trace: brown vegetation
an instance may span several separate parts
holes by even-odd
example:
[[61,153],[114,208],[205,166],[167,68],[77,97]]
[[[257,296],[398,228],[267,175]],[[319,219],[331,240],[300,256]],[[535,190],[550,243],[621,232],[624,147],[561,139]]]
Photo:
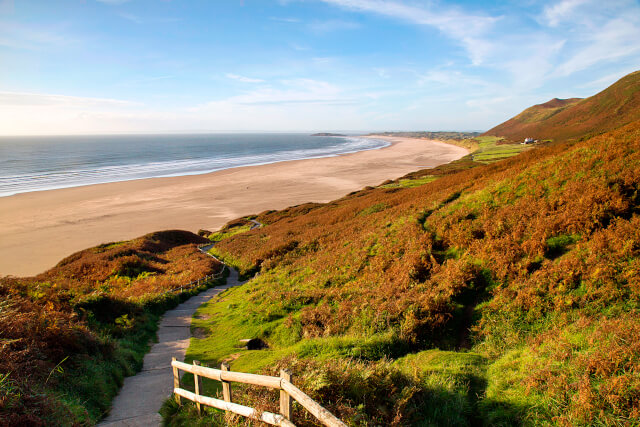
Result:
[[[119,357],[117,340],[135,332],[136,325],[144,324],[148,316],[144,305],[162,304],[162,299],[153,302],[166,291],[219,270],[220,265],[216,261],[196,250],[196,244],[207,241],[191,233],[178,230],[153,233],[131,241],[106,244],[79,252],[66,258],[49,271],[32,278],[4,277],[0,282],[0,425],[45,425],[66,419],[73,423],[92,418],[85,409],[83,414],[73,413],[74,409],[61,394],[65,381],[74,381],[65,375],[89,361],[113,363],[113,357]],[[109,395],[102,395],[97,400],[106,400],[107,408]],[[99,395],[103,385],[91,388]],[[147,346],[145,341],[133,345]],[[112,388],[104,394],[113,393]]]
[[585,99],[574,98],[562,100],[556,98],[546,103],[537,105],[529,108],[513,118],[487,131],[485,135],[501,136],[513,141],[521,141],[528,137],[541,140],[553,139],[557,141],[582,138],[606,132],[640,119],[640,70],[624,77],[614,84],[596,95]]
[[[632,387],[637,382],[638,368],[635,341],[621,331],[638,329],[638,317],[630,313],[640,308],[640,192],[640,120],[613,132],[577,143],[543,147],[508,160],[457,172],[416,188],[369,188],[327,204],[309,204],[261,214],[257,218],[265,227],[222,240],[216,248],[247,269],[261,269],[249,298],[251,311],[260,312],[265,300],[270,302],[269,311],[290,313],[282,327],[299,333],[298,339],[337,336],[368,336],[391,331],[411,349],[474,346],[491,358],[499,358],[510,349],[531,344],[535,364],[521,380],[542,395],[566,400],[566,406],[551,406],[533,409],[541,420],[613,421],[637,415],[640,402]],[[558,356],[558,341],[549,330],[567,334],[579,329],[579,321],[598,325],[584,348],[590,354],[570,360],[575,369],[586,369],[580,387],[569,377],[547,368]],[[608,357],[603,342],[625,342],[629,349]],[[618,328],[621,333],[609,338],[597,338],[608,329]]]

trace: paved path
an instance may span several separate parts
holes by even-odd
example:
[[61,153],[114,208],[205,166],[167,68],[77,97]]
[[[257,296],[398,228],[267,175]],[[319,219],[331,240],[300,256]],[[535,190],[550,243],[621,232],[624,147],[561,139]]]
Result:
[[172,357],[183,360],[191,338],[190,328],[192,316],[199,307],[224,290],[245,283],[239,281],[237,272],[231,268],[226,285],[209,289],[191,298],[172,310],[166,312],[160,322],[158,332],[158,340],[144,358],[143,369],[137,375],[126,378],[120,391],[113,401],[109,416],[101,422],[99,426],[161,426],[161,417],[158,412],[163,402],[170,396],[173,389],[173,380],[172,369],[170,365]]

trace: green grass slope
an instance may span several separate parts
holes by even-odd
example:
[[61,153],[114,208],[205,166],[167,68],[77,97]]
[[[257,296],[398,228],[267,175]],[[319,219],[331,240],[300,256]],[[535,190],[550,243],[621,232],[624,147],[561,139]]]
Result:
[[640,119],[640,70],[624,77],[603,91],[591,97],[584,99],[575,98],[562,100],[556,98],[546,103],[533,106],[511,119],[487,131],[484,135],[501,136],[513,141],[521,141],[528,137],[540,140],[565,140],[581,138],[595,135],[606,132]]
[[[351,425],[638,425],[640,414],[640,120],[615,131],[580,141],[555,144],[527,151],[509,159],[441,175],[439,179],[416,186],[368,188],[327,204],[307,204],[257,215],[262,228],[228,235],[215,245],[215,253],[243,271],[260,274],[244,286],[230,290],[202,308],[196,323],[205,333],[193,340],[187,356],[213,365],[227,359],[235,370],[275,373],[282,367],[290,367],[304,390]],[[239,387],[237,401],[264,409],[277,410],[277,394]],[[176,425],[223,421],[213,410],[198,422],[191,410],[167,408],[167,421]],[[244,338],[260,338],[269,345],[265,350],[245,350],[238,343]],[[313,420],[297,407],[296,424],[315,425]],[[204,385],[210,393],[216,393],[216,384]]]

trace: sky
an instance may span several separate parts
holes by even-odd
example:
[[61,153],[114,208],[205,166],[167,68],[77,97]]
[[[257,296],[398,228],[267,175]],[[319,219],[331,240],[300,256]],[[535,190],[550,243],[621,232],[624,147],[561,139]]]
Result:
[[595,94],[628,73],[640,69],[640,0],[479,1],[339,0],[0,0],[0,135],[198,132],[270,132],[418,130],[485,131],[532,105],[554,98],[583,97]]

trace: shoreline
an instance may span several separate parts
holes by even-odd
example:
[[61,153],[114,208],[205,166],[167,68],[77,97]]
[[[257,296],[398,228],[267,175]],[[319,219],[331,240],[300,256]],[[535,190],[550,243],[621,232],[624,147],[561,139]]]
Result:
[[467,149],[441,142],[414,138],[369,135],[363,137],[382,140],[392,143],[385,147],[327,157],[284,161],[262,165],[236,167],[203,174],[133,180],[21,193],[0,198],[0,275],[26,276],[43,272],[74,252],[103,243],[134,238],[150,232],[166,229],[183,229],[195,232],[200,228],[216,230],[232,219],[270,209],[280,209],[308,202],[327,202],[369,185],[378,185],[385,180],[396,178],[410,172],[450,162],[467,154]]
[[154,176],[143,177],[124,179],[118,179],[111,181],[75,184],[31,190],[21,191],[9,194],[0,194],[0,198],[16,196],[21,194],[38,192],[59,190],[96,185],[135,181],[148,179],[167,178],[173,178],[187,176],[192,176],[205,175],[230,169],[248,167],[268,165],[273,164],[292,161],[306,160],[337,157],[367,151],[380,150],[393,145],[393,142],[387,141],[385,136],[374,137],[366,135],[347,135],[339,138],[361,138],[372,139],[385,142],[386,144],[379,147],[370,148],[352,151],[347,151],[335,154],[326,154],[317,156],[293,158],[282,160],[276,160],[252,163],[241,165],[225,167],[204,171],[198,171],[182,173],[175,173],[161,174]]

